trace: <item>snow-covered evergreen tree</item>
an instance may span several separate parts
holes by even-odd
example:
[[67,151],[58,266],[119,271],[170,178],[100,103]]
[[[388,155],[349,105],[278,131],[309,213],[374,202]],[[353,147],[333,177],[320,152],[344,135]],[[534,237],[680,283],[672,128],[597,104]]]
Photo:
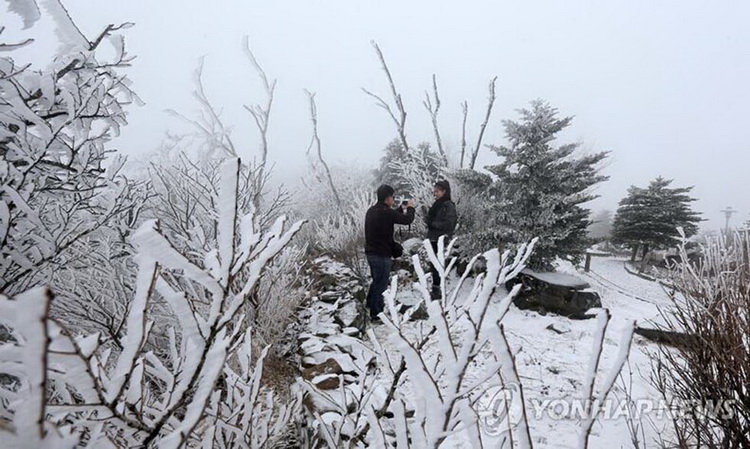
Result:
[[498,164],[486,168],[498,177],[490,189],[494,197],[493,212],[496,217],[492,228],[504,230],[504,241],[498,241],[499,245],[508,243],[515,244],[528,241],[535,236],[540,238],[529,266],[550,269],[557,257],[577,262],[590,243],[586,231],[589,224],[589,210],[581,205],[598,197],[590,191],[591,187],[609,178],[599,173],[599,165],[607,156],[607,152],[576,156],[581,143],[572,143],[555,146],[553,142],[561,131],[571,125],[572,117],[559,117],[558,110],[542,100],[532,101],[530,108],[518,110],[522,119],[518,121],[503,121],[509,142],[509,146],[492,146],[493,150],[504,159]]
[[626,197],[621,200],[613,224],[613,242],[629,246],[633,252],[633,261],[641,247],[644,259],[652,249],[669,248],[675,245],[678,234],[677,228],[682,227],[685,235],[689,237],[697,233],[698,229],[698,224],[701,220],[699,213],[692,210],[691,203],[696,200],[689,195],[693,187],[684,187],[670,188],[672,180],[659,177],[652,181],[647,188],[640,188],[631,186]]

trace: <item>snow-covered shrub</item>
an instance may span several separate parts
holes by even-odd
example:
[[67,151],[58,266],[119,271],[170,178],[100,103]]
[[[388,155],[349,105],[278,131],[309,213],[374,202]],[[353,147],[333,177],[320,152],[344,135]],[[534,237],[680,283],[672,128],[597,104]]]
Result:
[[62,323],[70,332],[88,334],[99,333],[104,341],[110,341],[118,347],[124,329],[125,319],[133,294],[137,268],[132,258],[133,249],[108,237],[82,239],[70,248],[62,258],[63,262],[58,270],[54,272],[51,282],[54,286],[55,298],[51,306],[51,315]]
[[328,254],[343,263],[362,279],[369,275],[364,252],[364,222],[367,209],[376,203],[375,189],[372,190],[368,172],[352,167],[334,167],[331,173],[341,202],[337,202],[326,179],[313,175],[295,195],[294,208],[299,216],[303,215],[312,222],[303,233],[303,239],[314,254]]
[[397,140],[393,140],[385,149],[385,154],[380,163],[380,167],[374,171],[374,185],[388,184],[396,189],[396,195],[411,198],[419,205],[429,205],[433,202],[432,189],[434,183],[445,176],[447,169],[441,156],[430,149],[430,145],[424,142],[415,147],[404,150],[403,145]]
[[[124,447],[157,445],[162,448],[201,444],[207,447],[265,447],[284,435],[299,403],[295,395],[287,402],[261,384],[262,361],[267,351],[254,358],[250,320],[255,309],[246,307],[251,292],[256,289],[269,263],[284,250],[304,222],[298,222],[286,229],[284,217],[279,217],[268,230],[260,229],[256,215],[240,213],[238,203],[240,163],[235,159],[223,163],[213,215],[217,232],[216,244],[197,263],[182,253],[162,233],[157,221],[145,222],[133,236],[138,269],[135,287],[122,331],[121,348],[103,345],[99,333],[73,337],[48,315],[50,296],[46,290],[35,290],[14,298],[0,297],[0,322],[11,333],[0,349],[0,368],[20,380],[20,386],[0,388],[0,415],[6,420],[3,438],[13,448],[21,445],[65,447],[51,440],[65,438],[71,448],[80,435],[84,444]],[[153,308],[159,302],[166,305],[176,326],[171,329],[163,356],[148,349],[147,342],[155,326]]]
[[[90,43],[78,30],[58,2],[50,2],[48,10],[53,13],[59,33],[67,38],[64,53],[59,55],[43,70],[19,63],[13,59],[15,46],[0,58],[0,291],[12,295],[50,280],[51,272],[59,267],[64,253],[78,242],[120,218],[127,217],[144,200],[141,186],[122,176],[123,159],[110,158],[109,142],[126,122],[125,107],[138,99],[129,87],[130,80],[119,72],[132,61],[125,51],[123,38],[116,31],[122,28],[111,25],[96,39]],[[109,60],[98,49],[109,42],[114,46],[114,56]]]
[[671,293],[673,308],[663,314],[666,321],[664,330],[685,333],[676,348],[661,346],[654,356],[652,380],[665,399],[681,406],[678,412],[683,414],[673,421],[677,441],[671,442],[681,447],[750,447],[750,370],[750,345],[747,340],[750,333],[750,240],[747,232],[733,234],[731,238],[717,237],[709,240],[702,247],[703,257],[696,262],[690,258],[686,234],[680,230],[682,241],[678,249],[681,260],[671,266],[671,279],[674,289]]
[[266,268],[264,275],[260,280],[257,295],[258,301],[254,324],[255,328],[255,338],[264,346],[270,346],[275,349],[281,343],[288,325],[294,320],[297,309],[306,297],[310,281],[304,269],[306,262],[306,247],[297,247],[289,244]]
[[[478,276],[468,297],[461,297],[457,294],[468,277],[468,271],[451,290],[446,292],[441,300],[430,301],[430,285],[416,255],[413,260],[419,279],[415,286],[422,296],[421,302],[402,315],[396,298],[398,281],[393,277],[390,290],[386,292],[386,311],[383,316],[391,342],[388,346],[383,344],[372,330],[368,331],[369,343],[360,351],[358,381],[342,399],[355,405],[353,411],[344,406],[338,415],[318,416],[315,425],[329,447],[339,446],[343,440],[350,440],[350,447],[364,447],[370,445],[384,447],[395,444],[399,447],[437,447],[457,433],[465,433],[474,447],[480,447],[483,442],[473,402],[486,391],[510,383],[519,383],[512,356],[499,321],[507,310],[516,291],[511,292],[498,303],[491,299],[497,288],[521,270],[532,249],[532,244],[521,249],[513,259],[508,251],[502,255],[495,249],[482,254],[488,261],[487,273]],[[448,258],[454,242],[444,248],[442,238],[436,255],[425,242],[430,259],[438,266],[443,283],[456,260]],[[410,316],[420,308],[420,304],[427,307],[429,318],[416,332],[408,330]],[[494,360],[486,369],[476,368],[475,359],[488,356],[487,343],[494,348],[489,357]],[[524,417],[517,436],[524,441],[530,441]],[[484,322],[490,308],[500,310],[496,316],[498,323]],[[308,385],[308,390],[315,392],[315,387]]]
[[509,241],[510,229],[497,223],[496,214],[493,209],[499,201],[499,197],[491,188],[493,180],[488,174],[479,171],[467,169],[462,169],[451,172],[450,176],[459,218],[459,223],[456,233],[461,243],[461,254],[467,259],[475,254],[479,254],[491,248],[497,248],[504,250],[505,243]]
[[[397,279],[393,276],[390,289],[385,293],[386,308],[382,316],[386,329],[368,331],[368,340],[357,344],[348,342],[344,345],[353,356],[356,381],[338,390],[322,391],[309,381],[304,386],[313,399],[312,441],[322,441],[330,447],[403,447],[425,448],[448,447],[510,447],[531,448],[532,441],[527,422],[523,382],[516,371],[515,358],[506,338],[502,321],[507,316],[518,287],[506,293],[501,286],[524,268],[535,242],[522,246],[513,257],[510,251],[488,250],[480,256],[486,261],[486,271],[473,279],[471,288],[461,288],[469,279],[469,268],[449,289],[446,281],[456,262],[450,255],[454,241],[446,245],[440,240],[437,255],[426,241],[425,248],[432,263],[438,267],[444,293],[439,300],[431,300],[429,282],[418,257],[413,257],[418,279],[414,286],[421,297],[418,303],[406,306],[399,300]],[[632,321],[625,328],[614,360],[598,382],[605,336],[611,317],[607,310],[598,313],[590,363],[582,397],[588,408],[578,431],[579,447],[586,448],[592,427],[628,356],[634,328]],[[506,410],[495,410],[491,416],[494,425],[501,425],[500,432],[490,432],[481,424],[486,424],[488,407],[509,406]],[[515,395],[516,401],[497,401],[498,394]],[[411,321],[424,308],[428,315],[426,321]],[[315,404],[322,404],[325,413],[318,413]],[[480,259],[478,255],[471,260],[472,265]]]

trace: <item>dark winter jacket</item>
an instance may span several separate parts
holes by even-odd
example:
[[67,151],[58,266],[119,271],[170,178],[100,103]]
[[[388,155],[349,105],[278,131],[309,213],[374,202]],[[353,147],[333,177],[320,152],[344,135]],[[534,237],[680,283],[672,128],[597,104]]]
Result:
[[436,200],[427,214],[426,221],[428,232],[427,236],[430,241],[437,241],[443,234],[447,238],[451,238],[455,229],[457,222],[457,214],[455,205],[448,196]]
[[394,229],[394,224],[400,224],[407,225],[413,222],[415,215],[415,209],[412,207],[407,208],[406,213],[391,208],[384,203],[379,202],[367,210],[365,221],[365,254],[370,255],[376,255],[389,258],[392,254]]

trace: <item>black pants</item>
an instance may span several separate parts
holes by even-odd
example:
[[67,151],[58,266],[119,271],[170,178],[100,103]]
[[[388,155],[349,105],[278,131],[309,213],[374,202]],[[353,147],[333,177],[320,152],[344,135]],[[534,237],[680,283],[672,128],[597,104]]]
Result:
[[[436,269],[434,265],[431,265],[431,269],[430,271],[432,275],[432,281],[433,287],[439,287],[440,285],[440,276],[437,269]],[[438,242],[436,241],[430,241],[433,250],[437,257],[438,249]]]
[[374,318],[384,310],[384,304],[383,293],[387,290],[392,263],[391,257],[385,257],[374,255],[367,255],[367,258],[373,280],[368,292],[367,297],[366,304],[370,312],[371,318]]

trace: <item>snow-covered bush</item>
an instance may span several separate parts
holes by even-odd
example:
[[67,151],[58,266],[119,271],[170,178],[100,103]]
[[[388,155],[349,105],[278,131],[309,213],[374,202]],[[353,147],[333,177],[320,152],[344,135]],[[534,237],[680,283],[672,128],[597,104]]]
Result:
[[[515,358],[506,338],[502,322],[507,315],[518,287],[506,293],[501,286],[523,269],[536,242],[521,247],[515,256],[492,249],[480,255],[487,261],[486,271],[473,279],[473,285],[463,288],[469,277],[470,268],[447,289],[446,281],[457,260],[449,256],[455,241],[447,245],[440,241],[437,255],[426,241],[425,249],[441,275],[443,296],[437,300],[430,299],[430,285],[417,255],[413,261],[419,279],[413,286],[420,294],[419,303],[406,305],[399,300],[397,278],[393,277],[390,288],[385,294],[386,308],[382,316],[386,329],[369,329],[368,340],[360,342],[340,340],[339,345],[352,355],[353,364],[344,376],[354,375],[357,381],[328,392],[315,387],[314,382],[305,382],[314,416],[311,429],[315,432],[311,440],[332,447],[404,447],[426,448],[445,447],[533,447],[527,421],[523,382],[516,371]],[[591,430],[628,356],[634,327],[632,322],[624,328],[617,355],[600,379],[602,353],[605,336],[611,316],[605,309],[598,313],[590,363],[581,399],[589,406],[578,430],[580,448],[587,447]],[[411,320],[423,310],[427,311],[427,321]],[[496,431],[490,433],[486,427],[489,418]],[[480,259],[478,255],[471,260],[472,265]],[[497,406],[508,406],[506,410],[497,410]]]
[[307,242],[309,249],[315,254],[328,254],[343,263],[359,277],[364,280],[369,274],[364,253],[364,222],[367,209],[376,203],[375,190],[370,187],[369,174],[354,167],[333,167],[331,175],[341,201],[337,201],[326,178],[314,176],[307,179],[295,195],[293,207],[297,214],[310,220],[311,224],[302,233],[302,239]]
[[[122,176],[123,159],[109,158],[111,151],[107,145],[125,123],[125,107],[138,99],[130,89],[128,78],[118,72],[132,61],[125,50],[123,37],[116,33],[121,27],[110,25],[93,41],[87,40],[74,25],[58,2],[49,2],[48,9],[53,14],[59,34],[66,37],[65,50],[43,69],[17,63],[13,58],[15,47],[9,45],[10,52],[0,56],[0,213],[0,291],[12,295],[50,280],[51,273],[60,265],[65,253],[80,241],[119,219],[133,219],[133,210],[144,201],[141,186]],[[98,50],[106,42],[112,42],[115,51],[112,59],[105,59]]]
[[[0,322],[11,333],[0,348],[1,370],[20,380],[20,384],[0,387],[0,416],[5,419],[3,439],[11,446],[72,447],[79,436],[87,445],[175,447],[200,444],[210,447],[264,447],[283,437],[299,403],[295,395],[289,403],[261,385],[263,351],[256,359],[253,352],[251,319],[256,310],[246,305],[251,292],[257,287],[267,265],[284,250],[304,222],[297,222],[285,230],[285,218],[280,216],[268,230],[261,229],[254,213],[241,214],[238,204],[240,161],[235,159],[222,164],[213,217],[217,231],[216,243],[197,262],[180,252],[161,231],[157,221],[145,222],[133,236],[138,268],[135,290],[125,319],[121,349],[103,344],[99,334],[73,337],[49,316],[50,293],[39,289],[12,298],[0,297]],[[165,304],[176,326],[171,329],[163,356],[148,349],[147,342],[156,324],[153,310],[157,304]]]
[[444,178],[447,168],[441,156],[430,149],[430,145],[424,142],[415,147],[404,150],[403,145],[397,140],[393,140],[385,149],[385,154],[380,162],[380,167],[374,171],[375,178],[374,182],[376,187],[381,184],[388,184],[396,188],[396,195],[411,198],[419,205],[429,205],[433,202],[432,187],[437,180]]
[[479,171],[468,169],[461,169],[451,172],[450,176],[459,218],[459,224],[456,233],[461,243],[461,252],[466,259],[475,254],[481,253],[491,248],[497,248],[504,250],[505,243],[510,241],[509,236],[512,230],[496,223],[496,215],[493,209],[499,201],[497,193],[491,188],[493,180],[488,174]]
[[667,323],[663,330],[686,334],[675,348],[662,346],[654,356],[652,380],[666,400],[681,406],[679,412],[685,413],[673,421],[677,441],[671,442],[681,447],[750,447],[750,371],[750,345],[747,340],[750,333],[750,241],[747,232],[734,234],[728,239],[717,237],[710,239],[702,247],[703,257],[696,262],[690,258],[686,233],[679,229],[683,240],[678,248],[680,261],[671,266],[671,279],[674,289],[671,293],[673,308],[663,315]]
[[51,305],[51,315],[62,323],[66,329],[76,334],[81,333],[86,334],[99,333],[104,341],[112,342],[116,346],[120,346],[126,316],[133,294],[137,268],[133,260],[133,248],[109,237],[81,239],[63,255],[61,267],[53,273],[50,285],[54,286],[55,298]]

